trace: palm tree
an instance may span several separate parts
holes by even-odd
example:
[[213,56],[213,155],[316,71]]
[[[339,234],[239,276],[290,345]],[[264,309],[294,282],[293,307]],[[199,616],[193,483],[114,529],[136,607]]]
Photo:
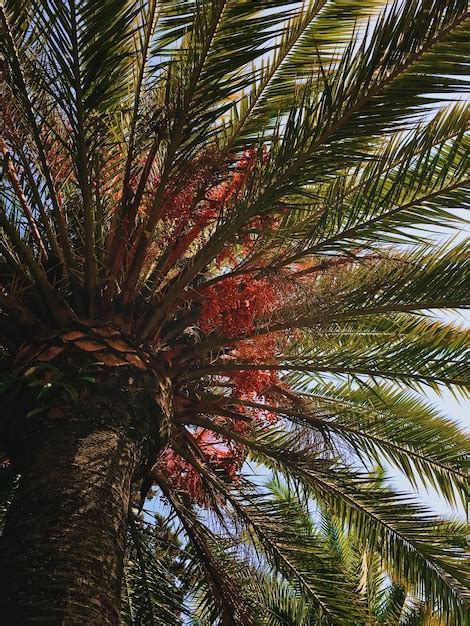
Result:
[[[323,557],[329,561],[328,569],[341,575],[356,591],[364,613],[362,620],[354,623],[363,625],[426,626],[444,624],[449,616],[442,615],[422,598],[419,589],[415,589],[402,579],[395,579],[393,570],[384,570],[380,555],[352,531],[341,521],[320,508],[312,515],[308,501],[302,500],[287,485],[273,479],[267,486],[278,506],[284,510],[284,529],[286,533],[294,516],[300,537],[296,543],[308,554],[307,544],[315,541],[321,548]],[[299,602],[299,594],[295,579],[287,580],[274,573],[264,573],[264,580],[256,586],[261,589],[265,605],[264,624],[275,626],[309,626],[325,624],[324,618],[316,605],[304,597]],[[304,566],[313,572],[318,565],[318,559],[305,559]],[[382,487],[386,490],[387,486],[382,479]],[[378,477],[371,477],[376,485]]]
[[[320,580],[331,575],[335,581],[342,580],[342,587],[355,591],[362,615],[346,622],[358,626],[437,626],[457,622],[456,615],[444,614],[423,596],[421,589],[402,577],[396,577],[393,567],[385,569],[379,552],[363,537],[359,536],[342,521],[276,477],[267,483],[262,492],[277,512],[276,531],[292,547],[297,569],[312,579]],[[185,533],[175,526],[175,519],[146,511],[145,518],[138,516],[132,526],[123,597],[123,618],[129,625],[147,623],[181,624],[184,615],[187,623],[203,626],[212,625],[211,608],[195,556],[191,551],[191,544],[183,546],[180,539]],[[331,623],[316,602],[303,593],[296,576],[289,572],[282,574],[264,561],[253,560],[251,551],[257,546],[251,534],[243,533],[234,538],[223,527],[216,541],[232,554],[231,575],[238,576],[237,584],[248,599],[256,617],[255,623],[264,626],[319,626]],[[381,487],[385,494],[389,489],[382,470],[378,469],[369,477],[372,485]],[[452,522],[443,522],[451,534],[456,532]]]
[[2,384],[1,439],[6,461],[21,478],[6,516],[2,545],[1,610],[6,623],[118,624],[129,511],[153,487],[180,522],[192,554],[209,621],[225,624],[257,623],[235,562],[213,530],[218,519],[234,534],[250,533],[259,556],[295,583],[328,623],[360,623],[362,612],[353,589],[332,571],[313,544],[308,550],[323,565],[324,577],[303,569],[294,546],[286,542],[277,505],[264,497],[247,471],[250,462],[278,472],[345,522],[358,537],[380,552],[383,565],[418,589],[431,605],[463,624],[468,598],[468,565],[461,547],[464,525],[447,526],[405,497],[370,484],[367,467],[389,461],[413,481],[426,481],[451,503],[465,500],[469,438],[425,401],[426,390],[447,388],[462,394],[469,382],[465,359],[468,333],[455,324],[432,317],[434,311],[461,308],[469,303],[468,252],[465,243],[434,241],[426,231],[459,226],[457,209],[467,206],[468,160],[467,113],[462,104],[441,103],[465,88],[468,13],[466,0],[364,1],[130,0],[6,0],[0,11],[4,62],[2,150],[5,180],[0,211],[1,253],[0,319]]

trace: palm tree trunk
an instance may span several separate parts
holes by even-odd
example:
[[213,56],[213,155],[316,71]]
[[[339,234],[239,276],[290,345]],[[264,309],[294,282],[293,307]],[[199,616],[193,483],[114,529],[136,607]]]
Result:
[[78,399],[65,390],[54,397],[53,405],[28,417],[24,415],[11,420],[9,433],[10,453],[21,474],[19,486],[7,514],[1,545],[2,577],[0,588],[0,612],[2,624],[93,625],[119,624],[121,581],[126,538],[128,513],[133,483],[156,456],[163,442],[161,432],[162,415],[167,415],[169,396],[159,393],[154,376],[148,379],[139,372],[140,380],[133,377],[126,366],[126,372],[103,371],[97,383],[83,382],[75,383]]

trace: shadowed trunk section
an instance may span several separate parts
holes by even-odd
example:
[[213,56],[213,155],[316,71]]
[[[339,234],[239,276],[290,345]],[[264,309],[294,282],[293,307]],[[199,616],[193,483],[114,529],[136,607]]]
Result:
[[74,385],[79,397],[73,401],[67,391],[61,391],[47,408],[29,417],[15,415],[10,421],[8,435],[11,456],[21,474],[21,479],[11,507],[8,511],[1,545],[2,577],[0,588],[0,621],[6,625],[46,624],[51,626],[62,624],[98,625],[119,624],[121,580],[125,547],[128,512],[132,484],[156,457],[164,441],[161,431],[162,422],[167,419],[171,400],[169,385],[126,367],[124,371],[102,370],[95,384],[80,381]]

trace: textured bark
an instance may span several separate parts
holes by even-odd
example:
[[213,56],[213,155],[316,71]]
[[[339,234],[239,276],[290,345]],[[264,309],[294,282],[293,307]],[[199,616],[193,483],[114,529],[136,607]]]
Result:
[[21,474],[19,486],[7,515],[1,544],[0,623],[7,625],[48,624],[113,625],[119,623],[121,578],[123,567],[129,502],[133,481],[140,477],[157,454],[163,442],[161,426],[169,411],[170,393],[166,382],[125,367],[118,370],[103,370],[94,383],[82,381],[76,372],[74,387],[79,399],[73,399],[65,388],[56,393],[52,404],[30,417],[26,417],[26,409],[31,407],[29,398],[20,397],[10,416],[6,438],[10,453]]

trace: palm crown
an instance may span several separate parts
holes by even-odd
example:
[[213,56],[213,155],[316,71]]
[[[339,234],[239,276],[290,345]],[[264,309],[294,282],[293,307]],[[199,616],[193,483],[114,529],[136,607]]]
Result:
[[331,0],[296,2],[228,0],[70,1],[7,0],[1,11],[5,73],[2,87],[5,115],[2,144],[5,185],[0,215],[2,264],[0,328],[5,364],[38,383],[47,398],[51,369],[68,353],[89,354],[89,385],[96,370],[151,371],[157,359],[171,385],[172,409],[167,427],[169,443],[145,477],[142,495],[153,483],[179,519],[202,569],[208,620],[252,624],[249,605],[237,592],[236,565],[226,563],[207,517],[210,510],[230,528],[249,533],[255,548],[313,602],[327,622],[361,623],[362,613],[353,588],[333,572],[323,579],[301,560],[320,553],[313,540],[296,550],[281,518],[285,512],[243,474],[249,459],[279,473],[345,523],[400,580],[407,579],[436,608],[460,623],[465,613],[466,571],[460,541],[465,527],[445,524],[401,495],[371,483],[359,464],[392,462],[413,481],[424,479],[452,503],[465,498],[469,443],[460,431],[419,396],[430,387],[463,392],[468,382],[466,331],[423,314],[434,309],[461,308],[469,302],[468,251],[465,244],[429,242],[425,231],[459,224],[455,208],[465,208],[468,177],[467,110],[458,102],[435,111],[437,102],[464,89],[467,1],[409,0],[398,2]]

